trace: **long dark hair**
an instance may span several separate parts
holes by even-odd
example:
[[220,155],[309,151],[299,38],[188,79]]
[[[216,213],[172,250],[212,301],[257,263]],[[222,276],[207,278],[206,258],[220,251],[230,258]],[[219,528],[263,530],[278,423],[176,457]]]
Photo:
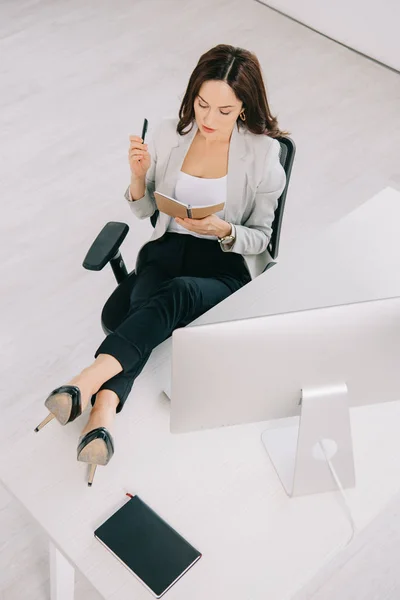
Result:
[[256,134],[264,134],[274,138],[289,135],[288,131],[281,131],[278,126],[277,118],[271,115],[261,69],[260,64],[255,54],[242,48],[224,44],[219,44],[202,55],[191,75],[179,111],[179,120],[176,131],[181,135],[188,133],[191,129],[183,133],[184,129],[195,121],[194,102],[203,83],[208,80],[222,80],[230,86],[238,99],[242,102],[246,120],[237,117],[237,127],[242,126]]

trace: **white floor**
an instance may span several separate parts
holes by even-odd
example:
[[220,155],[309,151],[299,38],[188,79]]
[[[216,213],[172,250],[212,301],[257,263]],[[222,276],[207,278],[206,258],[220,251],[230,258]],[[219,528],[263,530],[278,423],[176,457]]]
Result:
[[[297,154],[288,196],[281,242],[281,255],[306,236],[345,214],[388,185],[400,190],[400,164],[397,156],[400,143],[400,76],[252,0],[107,0],[57,0],[1,0],[0,5],[0,167],[2,218],[0,224],[0,266],[2,327],[0,401],[2,407],[22,406],[14,411],[17,418],[23,418],[23,403],[43,404],[45,394],[92,361],[93,353],[103,338],[99,313],[115,282],[109,267],[100,273],[87,272],[80,265],[94,237],[108,220],[127,221],[132,229],[121,249],[129,270],[133,267],[138,247],[150,236],[151,224],[134,220],[122,196],[129,178],[127,154],[129,134],[140,134],[144,116],[148,118],[150,130],[164,116],[176,115],[190,74],[201,54],[218,43],[228,43],[255,51],[262,65],[272,110],[297,143]],[[399,597],[400,577],[396,562],[400,523],[395,503],[349,547],[345,563],[312,584],[298,600],[393,599]],[[47,542],[22,508],[0,487],[0,600],[43,600],[49,597]],[[78,574],[76,598],[94,599],[96,595]],[[0,421],[0,432],[13,430],[13,422]]]

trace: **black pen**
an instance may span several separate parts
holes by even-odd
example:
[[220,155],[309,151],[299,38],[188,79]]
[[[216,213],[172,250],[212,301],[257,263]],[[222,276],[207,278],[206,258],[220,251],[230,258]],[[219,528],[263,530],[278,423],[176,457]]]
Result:
[[[148,126],[148,121],[145,117],[144,120],[142,129],[142,133],[141,137],[142,139],[142,143],[144,143],[144,141]],[[140,162],[140,160],[142,159],[138,158],[138,162]]]
[[141,139],[142,137],[142,143],[144,143],[144,141],[148,126],[148,121],[145,117],[144,120],[143,125]]

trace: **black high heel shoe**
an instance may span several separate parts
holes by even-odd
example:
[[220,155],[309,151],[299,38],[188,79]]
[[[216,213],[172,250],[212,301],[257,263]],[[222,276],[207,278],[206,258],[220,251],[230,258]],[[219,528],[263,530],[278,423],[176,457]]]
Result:
[[93,480],[97,465],[107,465],[114,453],[114,441],[109,431],[104,427],[97,427],[79,438],[77,450],[77,460],[91,464],[88,479],[88,486],[92,485]]
[[34,430],[36,433],[55,417],[63,426],[71,422],[82,414],[81,393],[79,387],[72,385],[64,385],[53,390],[44,403],[49,410],[49,414]]

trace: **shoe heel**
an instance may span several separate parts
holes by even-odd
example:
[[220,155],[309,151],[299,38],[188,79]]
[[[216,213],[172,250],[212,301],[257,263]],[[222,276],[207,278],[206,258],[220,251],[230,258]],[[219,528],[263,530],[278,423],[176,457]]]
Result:
[[41,429],[48,423],[53,419],[55,418],[55,416],[54,414],[50,412],[46,418],[33,430],[36,432],[37,432]]
[[82,436],[79,439],[77,450],[77,461],[85,462],[90,465],[88,481],[88,486],[92,485],[96,467],[99,465],[107,465],[114,453],[114,444],[113,439],[109,431],[103,427],[98,427]]
[[88,486],[92,486],[93,481],[97,465],[98,464],[90,464],[90,468],[88,480]]

